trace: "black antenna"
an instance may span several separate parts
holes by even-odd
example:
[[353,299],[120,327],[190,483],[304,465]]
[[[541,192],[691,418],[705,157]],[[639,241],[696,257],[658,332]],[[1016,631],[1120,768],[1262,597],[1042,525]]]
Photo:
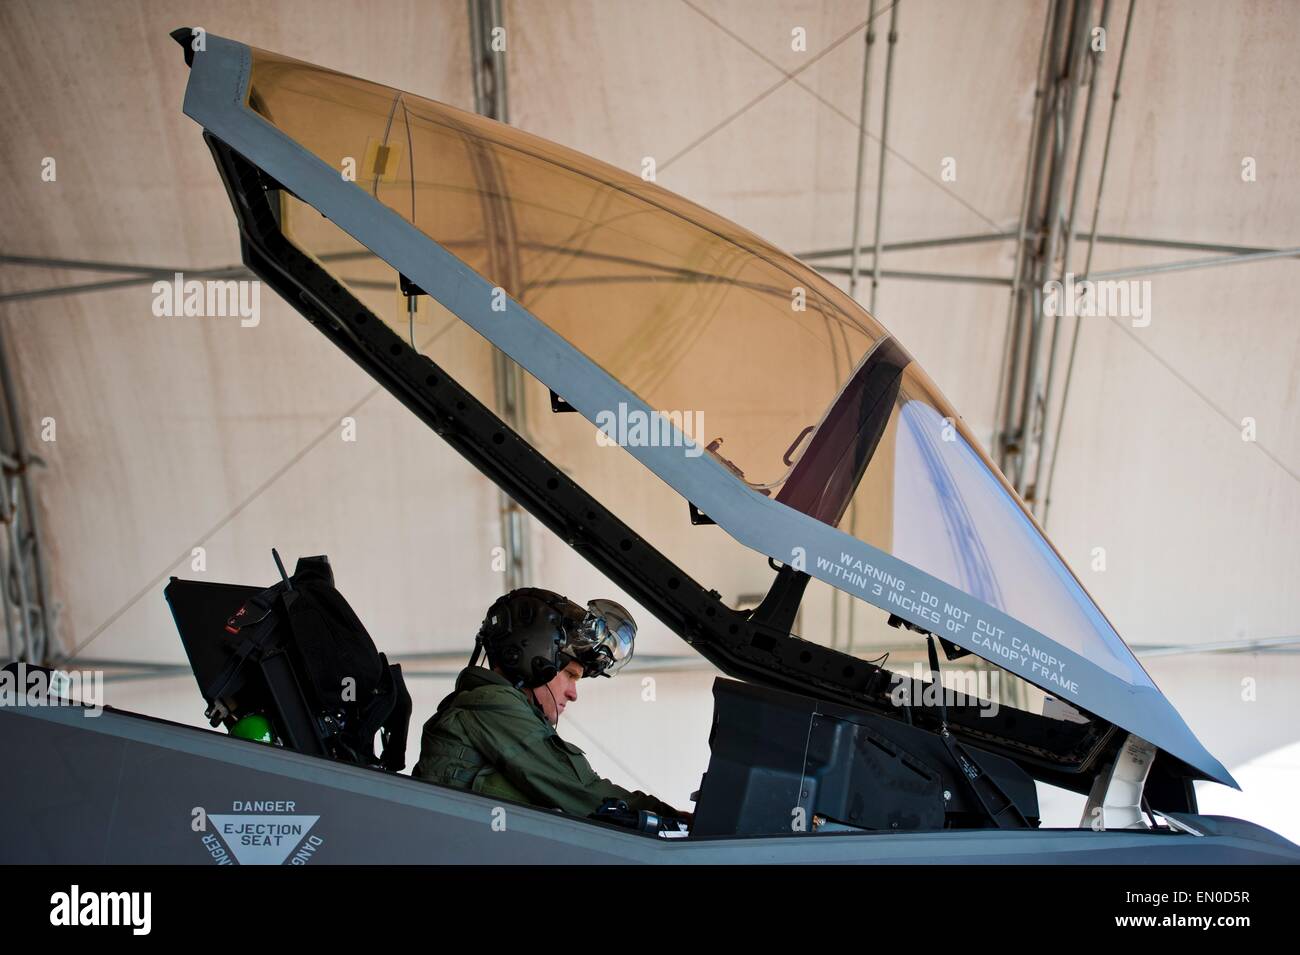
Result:
[[276,565],[284,583],[286,584],[286,589],[293,590],[292,584],[289,577],[286,572],[284,565],[276,549],[273,547],[271,552]]

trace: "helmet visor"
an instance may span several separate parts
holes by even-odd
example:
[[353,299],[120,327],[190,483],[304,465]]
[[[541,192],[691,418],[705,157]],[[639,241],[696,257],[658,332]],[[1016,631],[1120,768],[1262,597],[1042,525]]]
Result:
[[586,615],[571,635],[569,645],[564,651],[583,665],[587,676],[614,676],[631,658],[633,653],[636,625],[628,611],[618,603],[603,598],[589,601]]

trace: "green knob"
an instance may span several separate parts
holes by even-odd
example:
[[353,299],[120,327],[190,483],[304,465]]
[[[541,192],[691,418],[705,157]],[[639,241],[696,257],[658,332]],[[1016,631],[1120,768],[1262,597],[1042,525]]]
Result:
[[273,742],[271,725],[265,716],[258,714],[251,714],[240,719],[230,730],[231,735],[240,738],[265,743]]

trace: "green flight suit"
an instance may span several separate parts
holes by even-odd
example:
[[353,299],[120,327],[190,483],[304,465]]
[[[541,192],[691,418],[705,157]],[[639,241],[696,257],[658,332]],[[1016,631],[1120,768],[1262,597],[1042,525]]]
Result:
[[584,817],[596,812],[605,797],[623,799],[631,809],[677,816],[678,810],[642,792],[629,791],[596,774],[580,748],[561,739],[539,708],[499,674],[485,667],[471,666],[459,673],[454,690],[423,727],[421,756],[411,775],[430,782],[566,812]]

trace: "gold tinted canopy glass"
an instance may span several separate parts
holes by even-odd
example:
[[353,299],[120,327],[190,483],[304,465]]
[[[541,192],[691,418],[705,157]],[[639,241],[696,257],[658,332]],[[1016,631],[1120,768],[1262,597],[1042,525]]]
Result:
[[[475,270],[647,404],[667,415],[689,413],[697,440],[741,484],[885,551],[1025,623],[1131,683],[1152,683],[961,420],[924,372],[874,318],[824,277],[743,228],[632,174],[515,129],[448,106],[254,49],[248,103],[251,109]],[[394,271],[306,204],[285,196],[282,211],[284,231],[418,348],[428,337],[405,310]],[[868,565],[846,568],[881,604],[925,620],[927,599]],[[998,634],[988,634],[985,656],[997,660]],[[545,383],[562,394],[563,382]]]

